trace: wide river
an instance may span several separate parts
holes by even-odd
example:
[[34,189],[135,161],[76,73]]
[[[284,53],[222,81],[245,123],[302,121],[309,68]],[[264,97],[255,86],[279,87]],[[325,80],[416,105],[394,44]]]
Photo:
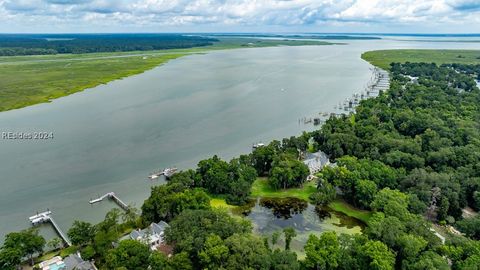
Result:
[[[6,233],[30,227],[28,217],[39,211],[50,209],[61,228],[66,231],[75,219],[98,223],[113,205],[110,201],[92,206],[87,202],[92,198],[113,190],[124,201],[140,207],[150,191],[150,186],[158,183],[146,179],[151,171],[170,166],[190,169],[200,160],[217,154],[226,159],[250,151],[252,143],[261,141],[265,142],[297,134],[315,127],[298,123],[299,118],[316,116],[320,112],[330,111],[341,101],[362,90],[371,77],[371,66],[359,58],[362,52],[375,49],[396,48],[461,48],[480,49],[479,42],[432,42],[390,39],[386,40],[348,41],[348,45],[243,49],[212,52],[204,55],[193,55],[180,58],[144,73],[55,100],[51,103],[0,113],[0,132],[9,131],[29,132],[38,131],[54,132],[54,139],[42,141],[36,140],[0,140],[0,243]],[[45,227],[42,232],[48,236],[54,234]]]

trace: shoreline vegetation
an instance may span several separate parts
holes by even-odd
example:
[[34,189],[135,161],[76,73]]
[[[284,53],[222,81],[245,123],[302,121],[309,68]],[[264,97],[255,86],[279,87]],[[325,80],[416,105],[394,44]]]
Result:
[[196,47],[181,49],[171,49],[151,51],[104,52],[98,53],[66,54],[21,56],[6,56],[0,57],[0,112],[26,107],[32,105],[51,102],[52,100],[117,80],[142,73],[164,64],[172,60],[188,55],[206,53],[213,51],[220,50],[247,48],[256,48],[280,46],[305,46],[330,45],[335,43],[318,41],[294,40],[271,40],[236,38],[220,38],[218,42],[208,46]]
[[[77,221],[67,233],[87,259],[95,259],[102,269],[243,269],[369,269],[477,269],[480,264],[480,217],[463,217],[462,210],[467,206],[480,211],[480,133],[478,127],[480,90],[475,82],[480,76],[480,65],[454,64],[457,58],[474,60],[477,52],[441,55],[439,63],[410,63],[408,57],[430,57],[431,53],[418,50],[389,65],[392,81],[389,90],[374,98],[362,101],[356,109],[354,122],[347,116],[331,116],[319,130],[273,142],[226,162],[216,156],[199,162],[197,168],[177,173],[164,185],[152,187],[151,194],[141,207],[141,214],[131,209],[127,210],[121,224],[118,209],[108,212],[104,221],[96,225]],[[242,207],[251,197],[269,196],[305,198],[366,221],[367,226],[362,234],[348,235],[329,231],[317,236],[311,234],[304,247],[305,257],[300,260],[290,248],[291,240],[298,235],[293,227],[284,228],[285,249],[280,249],[275,245],[282,233],[263,236],[252,234],[252,223],[214,208]],[[173,246],[173,256],[167,256],[159,252],[150,252],[147,246],[137,241],[125,240],[112,247],[124,231],[137,227],[144,227],[162,220],[171,224],[165,231],[166,243]],[[32,257],[35,252],[41,253],[46,241],[39,238],[35,230],[8,234],[0,255],[10,259],[11,270],[20,259],[19,254]],[[308,174],[308,167],[301,162],[302,153],[311,148],[327,153],[336,166],[327,166],[320,172],[316,183],[305,182]],[[405,53],[401,51],[366,52],[362,57],[381,67],[387,61],[380,58]],[[454,226],[464,234],[450,234],[445,241],[432,232],[434,224],[441,226]],[[40,240],[28,249],[24,248],[31,237]],[[338,200],[337,193],[341,194],[342,200]]]
[[381,68],[385,70],[390,70],[390,63],[434,63],[438,65],[447,64],[454,64],[452,63],[471,65],[480,64],[480,50],[448,50],[444,49],[440,50],[420,49],[396,49],[392,50],[379,50],[364,52],[361,57],[366,61],[373,65]]

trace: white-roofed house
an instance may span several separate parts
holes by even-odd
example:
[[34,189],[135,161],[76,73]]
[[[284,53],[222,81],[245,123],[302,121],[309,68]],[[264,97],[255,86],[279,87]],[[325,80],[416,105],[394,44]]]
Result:
[[130,233],[130,238],[144,243],[149,246],[152,250],[156,250],[159,246],[163,244],[164,240],[165,229],[170,226],[164,221],[160,221],[159,223],[153,223],[148,227],[142,230],[135,230]]

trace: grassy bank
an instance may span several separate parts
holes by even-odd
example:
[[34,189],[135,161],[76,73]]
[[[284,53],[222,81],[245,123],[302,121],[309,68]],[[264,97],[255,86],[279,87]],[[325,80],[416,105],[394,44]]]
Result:
[[370,63],[383,69],[389,69],[390,63],[395,62],[403,63],[408,62],[421,62],[441,64],[449,63],[472,64],[480,64],[480,50],[430,50],[408,49],[401,49],[397,50],[383,50],[371,51],[363,53],[362,58]]
[[210,201],[210,206],[214,208],[220,208],[228,210],[232,210],[236,208],[238,206],[231,205],[227,203],[225,199],[221,198],[218,198],[212,197]]
[[[282,198],[287,197],[293,197],[309,201],[309,196],[314,193],[315,193],[316,189],[315,182],[311,181],[306,183],[303,187],[299,188],[294,188],[283,190],[275,190],[270,187],[266,178],[258,178],[254,183],[252,187],[252,197],[278,197]],[[342,213],[346,215],[360,220],[366,223],[368,221],[372,214],[370,211],[362,210],[354,207],[341,199],[337,199],[328,205],[332,210]]]
[[[310,194],[314,193],[316,189],[314,182],[309,182],[305,184],[302,188],[294,188],[283,190],[273,190],[268,184],[268,180],[264,177],[259,178],[253,183],[251,191],[251,197],[254,198],[264,197],[277,198],[293,197],[308,201]],[[234,211],[243,207],[239,206],[230,205],[220,196],[210,195],[211,198],[210,205],[215,208],[221,208],[229,210],[233,210]]]
[[342,213],[350,217],[352,217],[362,221],[366,224],[372,215],[372,212],[366,210],[362,210],[354,207],[343,200],[342,199],[338,199],[327,205],[333,210]]
[[144,51],[109,53],[75,54],[67,54],[32,56],[22,56],[0,57],[0,111],[5,111],[45,102],[106,83],[118,79],[141,73],[172,60],[189,54],[200,53],[216,50],[263,47],[286,46],[326,45],[332,43],[311,41],[275,40],[263,40],[239,38],[223,39],[219,42],[211,46],[186,49],[178,49],[158,51]]
[[293,197],[309,201],[309,196],[316,191],[316,187],[313,181],[305,183],[302,188],[296,188],[275,190],[269,186],[267,178],[259,178],[253,183],[252,187],[252,191],[251,193],[252,197],[278,197],[282,198],[287,197]]

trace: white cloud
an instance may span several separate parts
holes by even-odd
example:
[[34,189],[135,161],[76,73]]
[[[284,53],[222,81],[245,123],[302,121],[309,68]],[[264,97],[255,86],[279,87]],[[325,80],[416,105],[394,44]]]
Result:
[[74,31],[78,26],[89,27],[96,31],[102,31],[103,26],[134,29],[159,29],[164,26],[193,29],[208,26],[229,27],[239,29],[243,27],[280,27],[305,29],[317,26],[348,26],[353,23],[369,27],[412,27],[412,32],[418,24],[434,26],[442,24],[463,25],[477,31],[470,22],[477,21],[480,16],[480,2],[476,0],[365,0],[202,0],[0,0],[0,25],[0,31],[6,23],[26,28],[36,24],[37,28],[63,27]]

